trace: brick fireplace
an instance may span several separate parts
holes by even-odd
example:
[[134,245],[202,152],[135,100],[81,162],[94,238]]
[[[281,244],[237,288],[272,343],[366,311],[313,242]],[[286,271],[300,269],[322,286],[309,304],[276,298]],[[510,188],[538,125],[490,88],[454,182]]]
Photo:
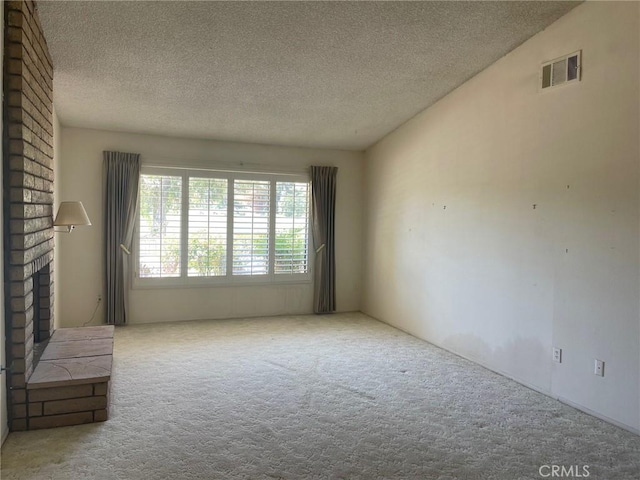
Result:
[[7,354],[11,371],[8,377],[10,430],[27,430],[27,383],[34,369],[34,334],[38,341],[46,341],[53,333],[53,183],[53,65],[42,31],[36,4],[31,1],[5,1],[5,52],[3,62],[4,104],[3,157],[4,199],[5,279]]

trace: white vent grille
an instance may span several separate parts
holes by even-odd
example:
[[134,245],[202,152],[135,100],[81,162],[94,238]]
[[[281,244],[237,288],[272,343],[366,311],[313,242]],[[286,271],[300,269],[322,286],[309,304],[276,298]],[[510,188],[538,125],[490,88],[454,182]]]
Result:
[[541,82],[541,89],[545,89],[569,83],[580,81],[581,75],[581,52],[579,51],[553,60],[542,65],[540,78]]

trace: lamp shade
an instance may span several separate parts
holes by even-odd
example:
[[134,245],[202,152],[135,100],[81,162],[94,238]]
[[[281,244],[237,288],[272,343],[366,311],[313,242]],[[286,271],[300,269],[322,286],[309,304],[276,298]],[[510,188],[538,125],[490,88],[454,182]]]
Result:
[[61,202],[54,222],[54,226],[66,226],[72,228],[78,225],[92,225],[81,201],[66,201],[65,202]]

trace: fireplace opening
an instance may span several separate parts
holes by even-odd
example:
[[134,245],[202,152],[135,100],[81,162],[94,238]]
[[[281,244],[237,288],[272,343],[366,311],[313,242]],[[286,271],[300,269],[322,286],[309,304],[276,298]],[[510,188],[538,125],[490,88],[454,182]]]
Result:
[[34,361],[33,366],[36,366],[40,357],[46,346],[51,335],[51,297],[50,266],[49,264],[34,273],[32,277],[33,283],[33,287],[32,291],[33,297],[33,323]]
[[33,326],[34,344],[34,348],[38,348],[38,346],[41,342],[40,323],[40,270],[33,275]]

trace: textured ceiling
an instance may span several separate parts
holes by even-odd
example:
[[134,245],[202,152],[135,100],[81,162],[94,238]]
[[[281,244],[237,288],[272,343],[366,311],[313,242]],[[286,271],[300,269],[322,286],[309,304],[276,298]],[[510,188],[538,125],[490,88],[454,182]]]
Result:
[[39,3],[41,20],[55,65],[54,96],[55,108],[63,125],[166,135],[257,143],[361,150],[366,148],[576,6],[576,2],[105,2],[69,2],[43,1]]

